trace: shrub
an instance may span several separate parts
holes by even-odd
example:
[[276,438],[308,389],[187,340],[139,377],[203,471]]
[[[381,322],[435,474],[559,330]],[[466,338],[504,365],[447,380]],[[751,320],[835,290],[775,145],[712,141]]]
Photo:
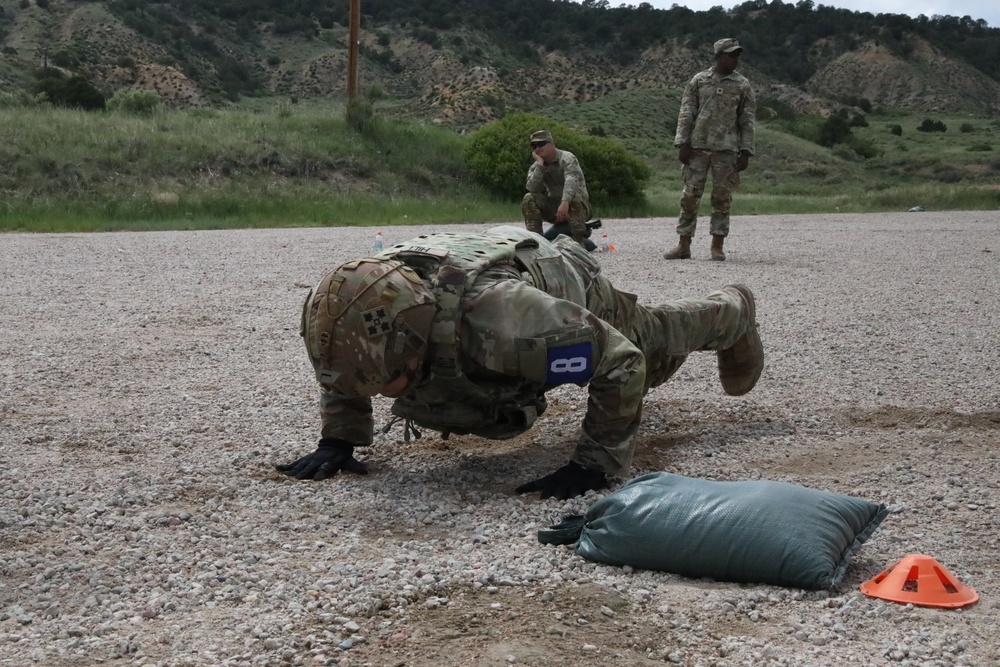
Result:
[[868,127],[869,123],[866,117],[862,114],[855,114],[851,119],[849,123],[851,127]]
[[525,179],[532,160],[528,139],[532,131],[545,128],[553,133],[557,146],[575,154],[581,163],[595,210],[603,205],[641,206],[645,203],[643,186],[652,174],[649,166],[638,157],[630,153],[616,140],[584,134],[542,116],[520,113],[513,113],[496,122],[486,125],[472,135],[464,149],[465,162],[476,180],[496,195],[514,201],[523,198]]
[[970,145],[967,149],[967,151],[972,152],[991,152],[993,149],[991,144],[987,143],[978,143]]
[[41,93],[33,95],[24,90],[17,90],[0,92],[0,108],[9,108],[30,107],[43,106],[47,104],[47,98],[45,94]]
[[902,126],[898,124],[893,125],[889,126],[890,133],[896,136],[902,136],[903,133]]
[[873,143],[864,141],[854,137],[849,144],[856,154],[866,159],[871,159],[877,157],[879,154],[879,150]]
[[48,70],[45,76],[36,83],[33,89],[33,93],[43,93],[49,101],[58,106],[91,110],[100,110],[105,108],[105,97],[94,85],[81,76],[73,76],[69,78],[63,78],[61,74],[53,74],[54,70]]
[[947,126],[942,121],[929,119],[925,119],[917,129],[918,131],[925,132],[947,132]]
[[370,100],[358,98],[348,104],[346,111],[346,119],[349,125],[355,128],[363,135],[369,135],[375,130],[377,122],[374,111],[374,105]]
[[830,115],[820,127],[816,142],[822,146],[831,147],[839,143],[846,143],[852,136],[850,124],[840,115]]
[[966,122],[961,124],[960,129],[960,133],[972,133],[976,131],[976,127],[970,123]]
[[964,176],[963,172],[951,166],[940,166],[934,170],[934,178],[940,182],[949,184],[958,182],[962,180]]
[[764,97],[758,100],[757,108],[758,110],[758,117],[767,120],[793,120],[797,114],[794,108],[788,103],[775,98]]
[[138,115],[151,115],[161,108],[161,97],[155,92],[150,90],[132,89],[124,89],[116,92],[107,102],[108,110]]

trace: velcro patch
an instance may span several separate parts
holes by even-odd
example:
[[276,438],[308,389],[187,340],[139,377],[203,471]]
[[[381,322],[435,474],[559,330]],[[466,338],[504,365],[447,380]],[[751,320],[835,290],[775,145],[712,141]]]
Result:
[[588,382],[593,374],[592,362],[593,356],[593,342],[587,341],[568,345],[548,348],[547,353],[547,367],[546,384],[553,385]]
[[389,319],[387,311],[384,307],[380,306],[376,308],[362,313],[364,327],[369,338],[373,338],[377,336],[385,334],[391,331],[391,322]]

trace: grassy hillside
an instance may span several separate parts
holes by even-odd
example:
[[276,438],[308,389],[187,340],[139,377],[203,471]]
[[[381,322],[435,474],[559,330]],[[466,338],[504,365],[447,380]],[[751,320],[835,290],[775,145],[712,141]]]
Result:
[[[94,113],[43,107],[0,109],[0,153],[1,229],[37,231],[319,225],[385,225],[430,222],[510,221],[520,219],[517,201],[494,201],[471,179],[461,158],[465,137],[444,129],[377,116],[360,131],[346,123],[341,109],[277,104],[266,108],[258,102],[256,110],[207,111],[161,111],[147,117],[110,112]],[[904,210],[918,204],[930,209],[1000,209],[1000,126],[985,118],[942,116],[947,132],[919,132],[923,116],[870,116],[868,126],[851,128],[858,141],[874,153],[866,160],[843,143],[827,149],[787,131],[802,118],[760,124],[757,156],[745,176],[733,210],[737,213]],[[675,215],[680,188],[678,163],[672,147],[673,111],[666,97],[623,94],[620,98],[549,110],[549,116],[585,129],[599,127],[654,165],[645,210],[622,212],[594,202],[598,215]],[[900,136],[889,130],[900,125]]]

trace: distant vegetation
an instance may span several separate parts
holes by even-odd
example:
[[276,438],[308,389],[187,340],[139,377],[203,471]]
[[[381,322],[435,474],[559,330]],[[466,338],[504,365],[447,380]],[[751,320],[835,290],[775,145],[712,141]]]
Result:
[[[794,4],[763,0],[748,0],[725,11],[721,5],[699,13],[680,6],[660,11],[647,3],[614,7],[606,0],[585,0],[581,3],[549,0],[506,0],[498,3],[479,0],[364,0],[361,5],[366,30],[389,25],[437,48],[443,47],[443,32],[469,29],[486,35],[515,58],[526,61],[538,60],[538,45],[550,51],[585,49],[623,64],[634,61],[646,48],[675,41],[703,50],[722,34],[737,35],[752,53],[755,68],[779,81],[799,85],[813,74],[822,55],[814,50],[819,39],[827,52],[843,51],[872,39],[903,58],[910,54],[917,38],[923,38],[944,52],[962,59],[995,80],[1000,80],[1000,31],[973,17],[936,16],[912,18],[904,15],[856,12],[801,0]],[[165,47],[177,64],[189,77],[203,82],[213,79],[219,93],[231,99],[262,90],[263,77],[257,66],[221,47],[223,42],[258,44],[264,24],[275,34],[317,39],[323,30],[349,25],[349,1],[318,4],[310,0],[112,0],[107,7],[132,29]],[[401,67],[392,53],[387,31],[379,43],[382,49],[368,51],[368,57],[380,60],[388,67]],[[467,50],[469,58],[480,58],[477,48],[457,41],[452,47]],[[79,53],[67,57],[86,57],[87,45],[78,45]]]
[[[55,107],[27,94],[0,93],[0,230],[51,231],[130,230],[323,225],[327,226],[520,221],[517,203],[530,158],[525,136],[542,125],[556,132],[558,145],[577,151],[587,175],[596,209],[602,217],[676,216],[681,174],[670,131],[631,121],[658,104],[659,97],[623,96],[614,109],[601,105],[576,105],[573,110],[554,108],[539,118],[515,114],[466,138],[447,130],[383,117],[373,108],[360,125],[349,124],[342,109],[315,111],[285,103],[257,111],[167,111],[150,98],[112,98],[109,111],[90,112]],[[1000,157],[993,152],[1000,121],[943,116],[934,123],[973,126],[974,132],[918,132],[922,120],[914,115],[870,115],[860,124],[857,114],[841,118],[848,133],[827,147],[817,142],[828,119],[793,114],[760,123],[757,155],[744,175],[734,214],[904,210],[918,204],[927,209],[1000,209]],[[498,182],[480,171],[491,160],[511,165]],[[592,135],[620,128],[631,128],[617,143]],[[613,190],[616,172],[641,190]]]

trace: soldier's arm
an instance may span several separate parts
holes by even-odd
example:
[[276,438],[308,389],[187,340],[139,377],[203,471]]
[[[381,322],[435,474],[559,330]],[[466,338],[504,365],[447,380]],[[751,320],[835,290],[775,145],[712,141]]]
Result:
[[349,398],[339,397],[321,388],[322,433],[317,448],[314,452],[303,456],[290,463],[275,466],[279,472],[298,479],[323,480],[336,475],[343,470],[361,474],[367,474],[366,466],[355,458],[353,453],[356,446],[371,445],[373,427],[371,402],[369,398]]
[[542,194],[546,192],[546,190],[543,179],[543,171],[537,163],[532,163],[527,176],[526,187],[527,192]]
[[737,118],[737,123],[739,130],[739,148],[741,152],[745,152],[753,156],[755,149],[755,134],[756,100],[752,87],[747,83],[738,111]]
[[604,331],[599,331],[599,355],[594,375],[589,384],[588,407],[572,460],[588,468],[597,469],[611,475],[624,475],[630,467],[635,444],[634,440],[640,421],[646,371],[644,355],[623,335],[602,321]]
[[372,413],[372,405],[370,397],[345,398],[336,395],[321,386],[320,403],[320,410],[322,422],[321,437],[343,440],[356,446],[372,445],[374,423]]
[[582,168],[577,157],[567,152],[564,152],[559,163],[564,175],[564,183],[562,201],[572,201],[582,199],[582,193],[584,188],[585,180]]
[[[572,460],[586,467],[615,475],[624,474],[630,466],[644,393],[646,370],[644,355],[625,336],[582,306],[565,299],[557,298],[522,282],[508,281],[486,289],[466,315],[466,329],[475,337],[474,362],[495,372],[520,376],[540,386],[556,386],[560,384],[587,384],[589,393],[587,410]],[[508,349],[516,352],[517,363],[509,363]]]
[[678,147],[685,144],[690,144],[691,136],[698,113],[700,102],[697,82],[697,78],[693,78],[687,85],[683,93],[678,115],[677,128],[673,145]]

